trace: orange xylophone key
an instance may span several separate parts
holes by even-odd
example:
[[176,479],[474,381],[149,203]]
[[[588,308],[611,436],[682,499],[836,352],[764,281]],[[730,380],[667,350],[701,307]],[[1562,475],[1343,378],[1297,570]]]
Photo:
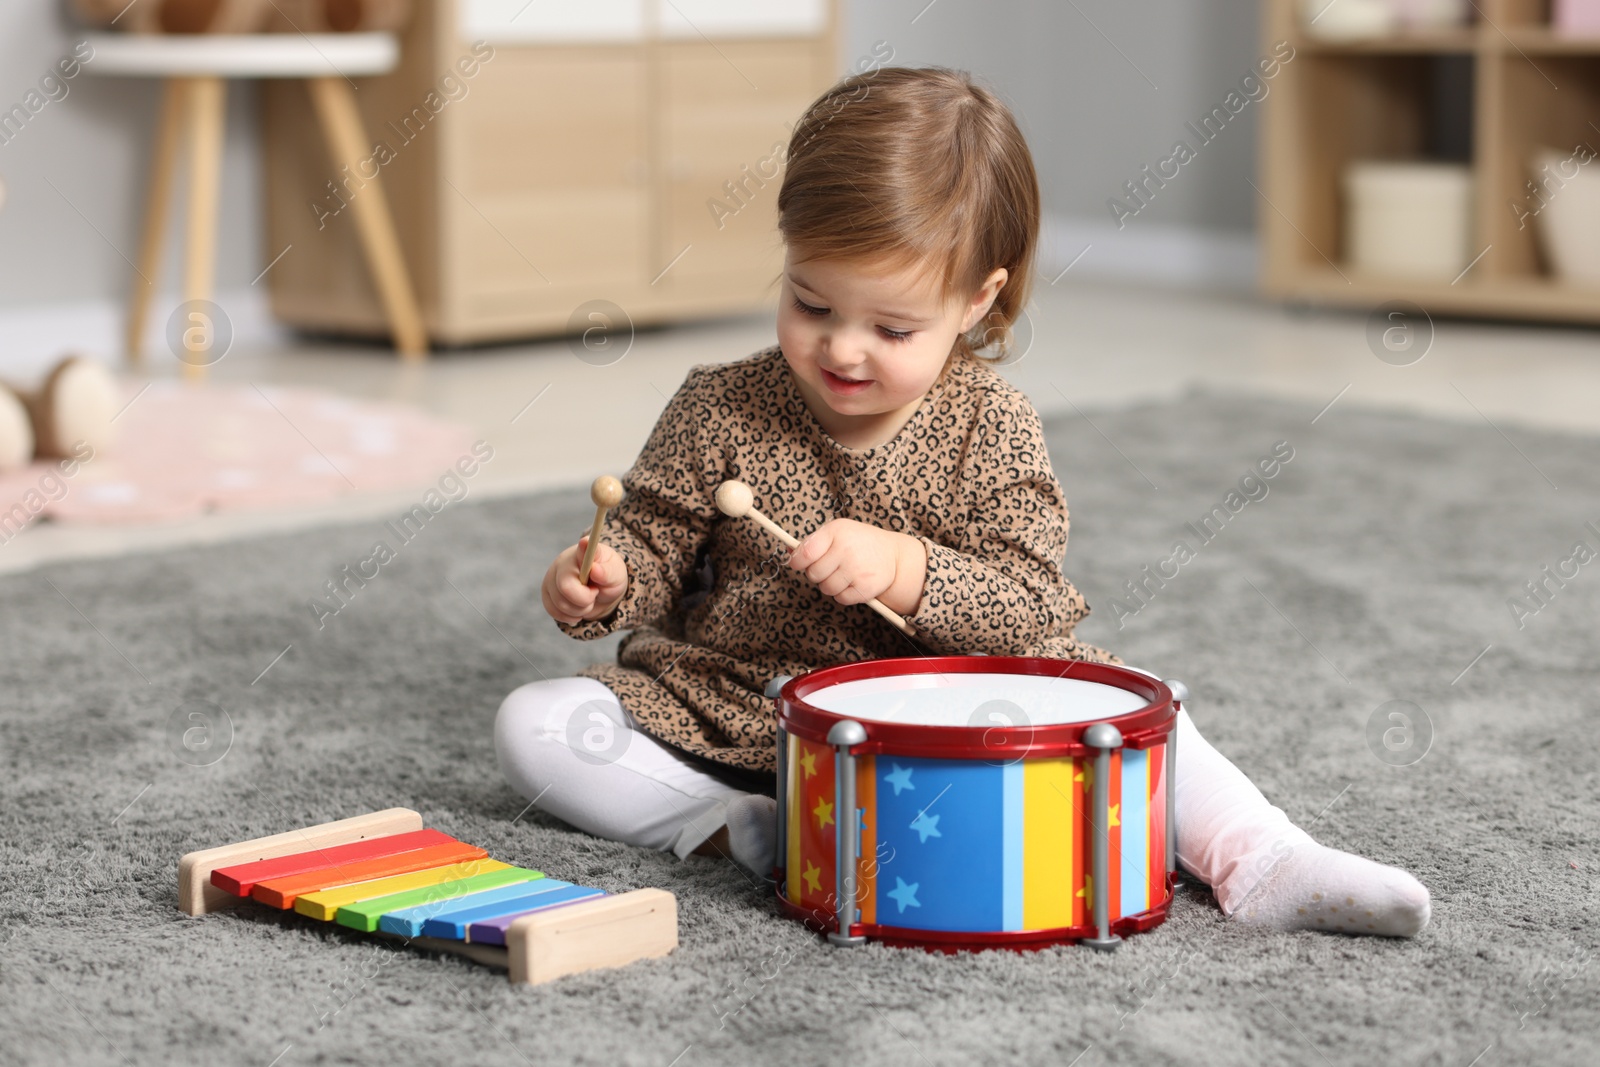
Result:
[[438,830],[424,829],[405,833],[369,838],[354,842],[220,868],[212,871],[211,884],[236,896],[247,897],[258,882],[312,872],[347,863],[396,855],[432,846],[454,843],[456,839]]
[[258,882],[251,892],[252,899],[282,909],[292,908],[297,897],[301,894],[487,857],[487,850],[459,842],[406,852],[392,856],[330,866],[316,871]]

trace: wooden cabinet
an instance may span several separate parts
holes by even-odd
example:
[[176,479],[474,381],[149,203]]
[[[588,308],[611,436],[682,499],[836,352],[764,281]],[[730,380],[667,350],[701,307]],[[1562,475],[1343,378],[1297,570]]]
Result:
[[[676,293],[721,286],[757,293],[777,270],[776,201],[789,129],[801,114],[794,101],[817,97],[818,72],[815,56],[784,42],[749,42],[716,46],[702,42],[675,42],[662,48],[660,146],[664,171],[662,187],[663,252],[684,257],[663,280]],[[745,78],[759,79],[758,88]]]
[[817,0],[751,6],[706,0],[604,0],[591,7],[541,5],[545,20],[523,24],[516,7],[489,0],[423,1],[405,37],[401,67],[389,76],[357,80],[358,98],[376,156],[365,174],[331,173],[299,84],[270,83],[263,100],[269,190],[268,231],[272,254],[293,246],[269,275],[274,313],[295,326],[314,331],[382,336],[387,327],[362,263],[346,205],[372,172],[382,176],[432,341],[452,345],[564,332],[575,309],[592,300],[608,300],[637,325],[758,308],[769,299],[782,262],[775,207],[788,133],[807,105],[835,79],[833,8]]
[[[1373,308],[1390,300],[1409,300],[1430,312],[1600,323],[1600,289],[1570,285],[1554,277],[1540,253],[1534,221],[1525,212],[1539,203],[1530,190],[1532,152],[1539,147],[1600,146],[1600,37],[1567,38],[1550,30],[1543,0],[1479,0],[1472,25],[1353,41],[1318,40],[1301,27],[1301,0],[1266,0],[1263,45],[1268,54],[1279,41],[1291,42],[1296,54],[1273,81],[1264,121],[1259,210],[1263,289],[1268,295],[1309,303]],[[1413,282],[1362,275],[1345,261],[1340,181],[1345,165],[1355,159],[1457,158],[1471,164],[1474,181],[1474,262],[1455,281]],[[1466,115],[1458,136],[1442,128],[1453,111]]]
[[[439,195],[446,200],[443,264],[451,272],[452,318],[458,324],[455,340],[515,331],[531,313],[544,325],[550,312],[568,312],[587,299],[626,291],[637,279],[647,278],[651,259],[650,116],[646,60],[638,48],[498,47],[459,114],[452,156],[441,163]],[[562,102],[545,109],[537,101]]]

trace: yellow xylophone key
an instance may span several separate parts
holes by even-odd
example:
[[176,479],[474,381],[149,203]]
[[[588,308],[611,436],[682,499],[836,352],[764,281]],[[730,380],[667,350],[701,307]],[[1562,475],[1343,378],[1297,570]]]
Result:
[[282,909],[291,909],[298,896],[347,885],[479,859],[487,858],[487,850],[454,840],[451,844],[430,846],[390,856],[334,865],[300,874],[257,882],[251,891],[251,897],[261,903]]
[[319,891],[298,896],[294,904],[295,912],[325,921],[333,921],[340,907],[388,895],[465,879],[481,874],[509,868],[509,864],[489,859],[478,859]]

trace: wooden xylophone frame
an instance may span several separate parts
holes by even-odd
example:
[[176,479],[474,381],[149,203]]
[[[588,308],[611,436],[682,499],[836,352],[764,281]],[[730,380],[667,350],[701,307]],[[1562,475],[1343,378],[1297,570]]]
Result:
[[[506,969],[511,983],[537,984],[570,974],[622,965],[671,953],[678,943],[676,898],[669,891],[643,889],[579,902],[520,918],[507,929],[505,948],[429,937],[406,938],[380,931],[377,936],[425,949],[462,955],[484,964]],[[179,909],[196,917],[236,905],[244,900],[210,884],[215,869],[423,829],[421,814],[406,808],[394,808],[229,845],[189,853],[180,859],[178,871]]]

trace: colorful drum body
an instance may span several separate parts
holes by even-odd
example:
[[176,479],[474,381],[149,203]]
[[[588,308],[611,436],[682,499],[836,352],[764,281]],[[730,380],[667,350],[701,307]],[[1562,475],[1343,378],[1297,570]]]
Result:
[[789,680],[778,693],[780,834],[776,888],[783,910],[847,944],[866,938],[949,949],[1001,946],[1024,948],[1082,940],[1103,948],[1164,920],[1174,880],[1171,769],[1177,704],[1168,685],[1126,668],[1057,659],[960,656],[875,660],[826,668]]

